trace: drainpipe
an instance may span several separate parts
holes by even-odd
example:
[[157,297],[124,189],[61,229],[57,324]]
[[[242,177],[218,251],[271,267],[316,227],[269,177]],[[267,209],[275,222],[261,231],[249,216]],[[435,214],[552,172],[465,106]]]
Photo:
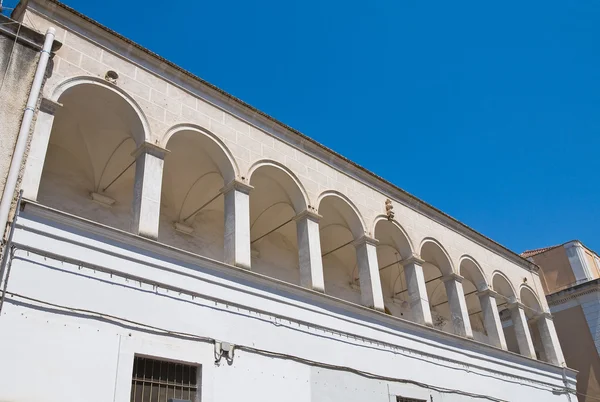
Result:
[[55,29],[51,27],[46,31],[44,44],[42,49],[29,96],[24,113],[12,159],[0,204],[0,232],[3,238],[12,202],[28,139],[32,120],[39,96],[55,36]]

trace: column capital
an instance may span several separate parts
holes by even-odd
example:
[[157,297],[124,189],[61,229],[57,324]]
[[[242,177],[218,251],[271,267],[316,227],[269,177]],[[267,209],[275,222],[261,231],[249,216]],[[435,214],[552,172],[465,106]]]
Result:
[[238,179],[234,179],[229,183],[222,188],[221,192],[225,194],[232,190],[240,191],[241,192],[245,194],[249,194],[250,192],[254,187],[249,184],[242,181]]
[[536,322],[542,319],[545,319],[553,321],[553,317],[552,317],[551,313],[547,312],[539,312],[541,313],[537,313],[530,319],[528,320],[531,322]]
[[497,300],[498,299],[504,299],[504,296],[501,295],[493,290],[489,288],[487,288],[477,292],[476,294],[478,297],[487,296],[488,296]]
[[58,109],[60,109],[63,105],[48,98],[43,97],[41,101],[40,106],[40,111],[52,115],[54,115]]
[[421,259],[419,255],[413,253],[408,257],[400,261],[400,265],[405,266],[411,264],[416,264],[422,266],[425,262],[425,261]]
[[518,309],[524,310],[525,309],[525,305],[513,297],[509,298],[507,298],[507,306],[509,310],[513,310]]
[[320,219],[323,217],[316,212],[308,209],[301,212],[294,217],[294,220],[297,221],[304,219],[306,219],[319,223]]
[[148,142],[144,142],[134,150],[131,154],[135,159],[142,154],[145,153],[149,154],[161,159],[164,159],[165,155],[170,152],[170,151],[155,144]]
[[447,275],[445,275],[440,279],[444,282],[452,281],[453,280],[457,282],[462,283],[463,279],[465,278],[460,275],[455,273],[451,273]]
[[354,240],[352,244],[356,247],[360,246],[364,244],[368,244],[376,246],[379,242],[377,239],[370,237],[365,234],[359,238],[355,240]]

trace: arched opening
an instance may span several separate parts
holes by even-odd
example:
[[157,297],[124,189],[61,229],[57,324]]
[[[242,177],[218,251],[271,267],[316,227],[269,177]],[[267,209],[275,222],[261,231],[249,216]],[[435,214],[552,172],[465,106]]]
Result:
[[364,226],[355,208],[342,196],[335,193],[330,193],[321,198],[317,212],[322,216],[320,223],[320,238],[322,255],[325,289],[325,293],[357,304],[361,304],[361,298],[356,250],[353,242],[364,235]]
[[459,268],[460,274],[464,279],[462,283],[466,305],[473,334],[475,340],[489,344],[488,334],[485,325],[482,308],[479,298],[477,293],[488,288],[487,282],[479,265],[471,258],[465,257],[461,259]]
[[208,134],[199,129],[188,127],[181,127],[170,132],[167,136],[165,146],[170,152],[165,155],[162,184],[159,235],[160,241],[173,246],[220,261],[224,260],[224,198],[220,190],[235,178],[235,170],[231,159],[226,153],[225,148]]
[[493,275],[492,282],[492,286],[493,290],[502,296],[506,300],[498,303],[498,308],[508,350],[515,353],[520,353],[515,330],[512,322],[510,310],[508,308],[508,301],[516,300],[516,295],[514,290],[507,278],[498,272]]
[[538,360],[548,361],[542,341],[538,325],[538,319],[543,310],[536,296],[532,290],[526,286],[522,286],[520,290],[520,298],[521,302],[525,307],[524,311],[527,318],[529,328],[536,356]]
[[297,231],[295,217],[307,208],[306,198],[299,183],[287,169],[274,163],[268,162],[258,164],[251,172],[250,183],[254,188],[250,194],[250,235],[252,259],[252,270],[266,275],[299,285],[300,280]]
[[144,140],[146,134],[144,125],[138,113],[126,99],[114,90],[102,84],[87,82],[69,87],[62,93],[57,101],[63,105],[56,113],[50,137],[39,188],[38,199],[41,203],[60,210],[127,231],[131,230],[135,160],[132,153]]
[[397,223],[385,219],[381,219],[376,223],[374,235],[379,242],[377,248],[378,265],[385,307],[387,312],[394,316],[412,320],[407,290],[407,285],[401,260],[408,258],[412,255],[412,248],[409,240],[407,236],[401,229]]
[[442,278],[453,273],[452,265],[448,256],[439,243],[433,240],[427,240],[421,245],[420,255],[423,262],[423,271],[429,300],[433,323],[434,327],[445,332],[455,333],[452,321],[451,308],[449,304],[444,282]]

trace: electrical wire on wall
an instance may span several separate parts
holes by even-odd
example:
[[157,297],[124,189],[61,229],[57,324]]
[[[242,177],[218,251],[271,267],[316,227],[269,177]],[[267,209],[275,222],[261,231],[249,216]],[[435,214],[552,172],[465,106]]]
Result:
[[[85,267],[95,271],[110,273],[111,278],[115,276],[133,280],[142,284],[142,282],[150,284],[156,288],[160,287],[165,289],[187,294],[193,297],[202,297],[202,295],[191,292],[164,284],[152,283],[143,278],[131,277],[127,274],[104,267],[42,250],[35,247],[12,243],[12,237],[20,210],[18,207],[16,215],[12,223],[7,245],[11,252],[4,255],[0,272],[7,268],[6,277],[0,300],[0,309],[7,295],[13,298],[20,298],[27,301],[55,308],[64,311],[69,311],[92,316],[119,323],[124,323],[137,327],[133,329],[145,328],[163,335],[171,336],[206,342],[215,344],[216,340],[211,338],[170,330],[99,312],[56,304],[7,291],[7,286],[13,259],[23,259],[14,255],[17,250],[25,251],[39,256],[74,265],[81,269]],[[459,390],[439,387],[430,384],[422,383],[413,380],[382,376],[377,374],[341,366],[338,366],[285,354],[260,349],[242,345],[235,345],[236,349],[271,357],[291,360],[304,364],[334,370],[341,370],[368,378],[415,385],[442,393],[452,393],[495,401],[503,401],[500,399],[486,395],[474,394]],[[552,388],[549,383],[547,388],[525,383],[521,381],[513,381],[475,372],[467,368],[467,372],[530,387],[557,394],[571,393],[566,384],[564,388]],[[415,357],[410,354],[400,353],[393,350],[374,348],[378,350],[384,350],[407,357]],[[445,367],[454,368],[434,361],[424,360],[430,363]],[[20,205],[21,191],[17,205]],[[33,263],[37,263],[33,260],[24,260]],[[222,301],[229,306],[230,302]]]
[[[235,345],[236,350],[263,355],[267,357],[285,359],[312,366],[332,370],[342,371],[359,375],[363,377],[398,383],[410,384],[441,393],[448,393],[457,394],[492,401],[504,401],[493,396],[470,393],[462,390],[445,388],[408,379],[384,376],[373,373],[347,367],[334,365],[303,358],[296,356],[275,352],[265,350],[243,345]],[[47,306],[64,311],[68,311],[100,318],[117,323],[124,323],[135,327],[134,329],[145,328],[161,335],[170,336],[215,344],[215,339],[200,336],[193,334],[169,330],[164,328],[154,326],[115,316],[94,311],[60,305],[40,300],[16,293],[7,291],[2,294],[2,298],[9,296],[13,299],[21,299],[33,303]],[[494,377],[499,380],[528,386],[556,394],[564,394],[573,393],[567,387],[561,388],[544,388],[520,382]],[[80,261],[80,267],[87,264]],[[98,269],[95,265],[94,270]],[[32,250],[27,250],[28,253]]]
[[8,59],[6,68],[3,74],[2,82],[0,84],[0,94],[1,96],[2,92],[6,78],[8,72],[12,63],[13,57],[19,36],[22,25],[22,21],[13,21],[2,24],[2,25],[6,25],[13,24],[17,23],[18,25],[10,55]]
[[[472,393],[456,389],[440,387],[434,385],[408,379],[384,376],[369,372],[348,367],[330,364],[287,354],[265,350],[249,346],[235,344],[235,350],[256,354],[266,357],[293,361],[298,363],[330,370],[341,371],[357,375],[366,378],[390,382],[413,385],[433,391],[446,394],[455,394],[485,400],[496,402],[507,402],[506,400],[487,395]],[[5,296],[26,300],[30,302],[76,313],[90,315],[104,319],[125,323],[163,333],[165,335],[213,344],[217,342],[215,339],[184,332],[174,331],[142,323],[116,316],[97,312],[89,310],[70,307],[48,302],[7,291]],[[555,389],[554,393],[561,392],[561,391]]]

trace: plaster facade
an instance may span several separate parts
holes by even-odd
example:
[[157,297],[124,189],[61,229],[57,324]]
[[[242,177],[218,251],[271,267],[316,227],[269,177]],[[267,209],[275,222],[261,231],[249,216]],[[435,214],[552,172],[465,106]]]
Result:
[[[53,376],[43,379],[44,401],[64,400],[80,393],[50,385],[68,378],[84,391],[91,379],[82,378],[86,368],[102,368],[100,392],[86,400],[129,400],[133,355],[155,356],[202,365],[202,401],[229,401],[248,395],[260,400],[297,400],[395,400],[396,395],[427,400],[512,400],[569,401],[575,373],[566,368],[536,266],[317,143],[55,1],[31,1],[20,5],[15,16],[39,30],[56,27],[56,37],[63,45],[54,56],[51,74],[46,80],[21,184],[25,208],[13,224],[15,230],[6,277],[7,287],[1,319],[12,329],[0,335],[3,354],[20,358],[13,375],[3,376],[0,399],[29,400],[42,397],[15,377],[41,355],[40,373],[52,366]],[[235,344],[239,350],[230,365],[214,365],[214,342],[221,340]],[[510,353],[499,316],[503,310],[511,312],[519,349]],[[536,356],[534,338],[543,354]],[[26,332],[27,342],[18,340]]]

